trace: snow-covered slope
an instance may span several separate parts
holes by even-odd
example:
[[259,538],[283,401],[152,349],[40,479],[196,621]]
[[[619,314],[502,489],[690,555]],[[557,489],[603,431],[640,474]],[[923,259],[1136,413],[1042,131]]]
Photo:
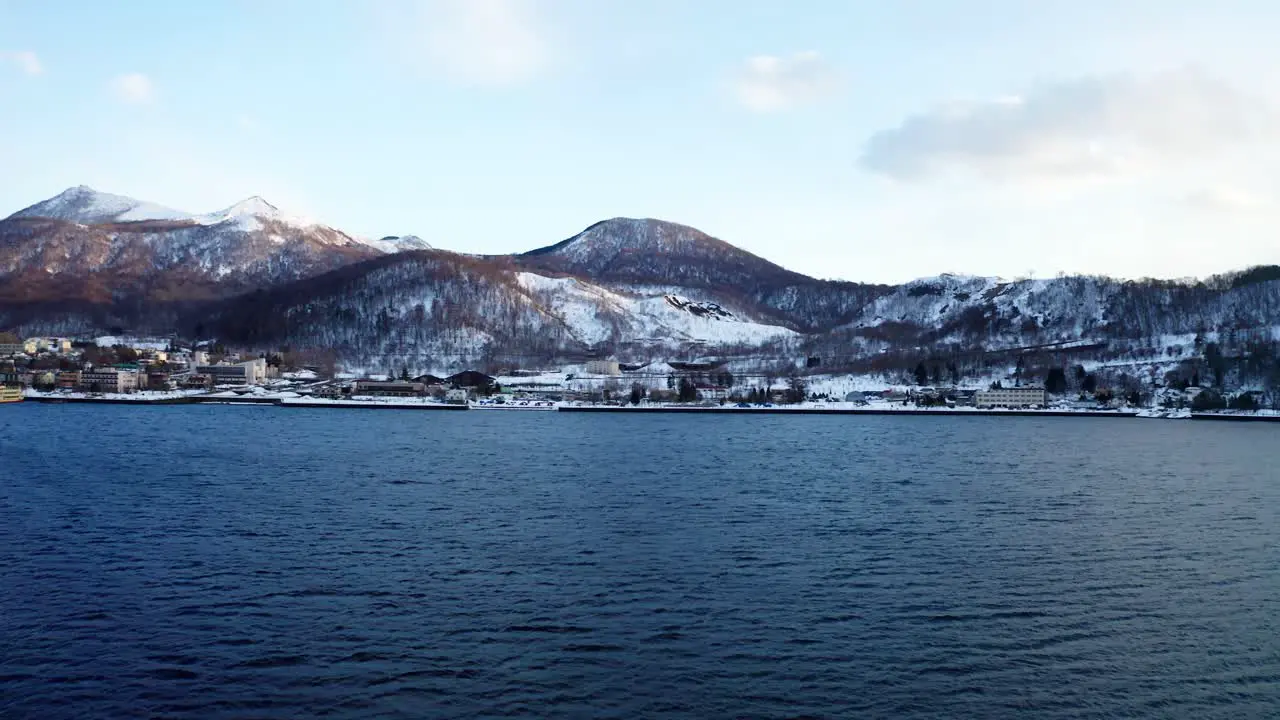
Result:
[[789,270],[693,228],[654,219],[616,218],[596,223],[580,233],[561,242],[520,255],[515,259],[523,266],[537,273],[574,275],[608,287],[626,290],[664,286],[675,294],[702,291],[712,292],[718,301],[736,305],[739,313],[759,322],[782,325],[807,332],[823,329],[851,320],[867,301],[889,290],[883,286],[819,280]]
[[663,345],[694,343],[716,346],[751,345],[795,335],[794,331],[778,326],[759,323],[740,317],[715,302],[693,300],[671,293],[646,294],[617,292],[574,278],[550,278],[527,272],[517,273],[518,282],[540,306],[563,321],[574,337],[587,344],[609,343]]
[[245,303],[233,303],[222,309],[218,332],[230,340],[256,338],[302,346],[317,345],[331,348],[353,364],[376,364],[389,358],[417,367],[460,367],[483,358],[505,358],[518,364],[542,362],[586,352],[608,352],[644,356],[653,351],[679,351],[695,345],[716,352],[737,352],[797,335],[788,328],[750,321],[719,303],[667,294],[620,293],[577,278],[542,276],[485,258],[431,250],[381,257],[316,278],[285,286]]
[[1000,278],[945,275],[911,281],[872,301],[846,327],[866,334],[903,343],[945,343],[954,345],[995,347],[1089,339],[1139,339],[1232,327],[1242,329],[1268,327],[1280,321],[1280,280],[1227,284],[1156,281],[1123,281],[1102,277],[1073,276],[1050,279],[1004,280]]

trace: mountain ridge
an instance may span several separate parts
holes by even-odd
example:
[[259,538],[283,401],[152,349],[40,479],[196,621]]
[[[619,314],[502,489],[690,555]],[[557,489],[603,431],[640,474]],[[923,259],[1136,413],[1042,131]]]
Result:
[[[39,217],[30,207],[0,222],[0,324],[29,327],[122,325],[189,335],[211,330],[226,341],[247,344],[327,345],[353,362],[376,366],[387,358],[423,367],[445,356],[453,366],[479,362],[550,363],[566,358],[611,356],[642,361],[651,356],[811,357],[873,363],[936,353],[986,353],[995,349],[1088,341],[1127,347],[1154,346],[1217,331],[1280,339],[1280,267],[1261,266],[1190,282],[1075,276],[1033,280],[947,274],[891,285],[816,279],[785,268],[689,226],[650,218],[608,218],[556,243],[509,255],[481,256],[439,250],[413,235],[359,241],[337,229],[289,217],[256,195],[197,222],[119,195],[82,203],[83,189],[74,188],[44,204],[80,219],[109,219],[94,225]],[[164,217],[133,220],[150,212]]]

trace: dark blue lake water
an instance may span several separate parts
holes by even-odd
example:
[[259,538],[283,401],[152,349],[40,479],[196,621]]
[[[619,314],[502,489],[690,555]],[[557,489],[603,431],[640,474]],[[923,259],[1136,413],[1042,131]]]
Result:
[[1161,421],[961,417],[716,417],[312,410],[223,407],[23,406],[0,407],[0,718],[832,717],[1251,718],[1280,717],[1280,426]]

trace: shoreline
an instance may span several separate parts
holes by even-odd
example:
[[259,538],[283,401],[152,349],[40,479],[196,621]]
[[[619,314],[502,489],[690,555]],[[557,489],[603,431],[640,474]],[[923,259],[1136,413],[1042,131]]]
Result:
[[470,409],[468,405],[437,402],[418,402],[366,400],[311,400],[303,398],[281,398],[272,401],[275,406],[285,408],[363,409],[464,411]]
[[45,395],[26,395],[24,402],[51,404],[91,404],[157,406],[188,405],[223,405],[270,406],[295,409],[303,408],[383,410],[408,410],[550,412],[576,413],[804,415],[931,416],[1102,418],[1150,419],[1185,419],[1216,422],[1280,422],[1280,414],[1212,413],[1197,412],[1181,418],[1144,417],[1144,410],[1128,409],[1106,410],[1028,409],[929,408],[907,407],[830,407],[818,405],[759,407],[654,405],[582,405],[564,404],[546,407],[502,406],[416,401],[406,399],[322,400],[300,397],[229,397],[218,394],[201,395],[189,394],[166,397],[100,397]]
[[1053,410],[946,409],[942,408],[895,408],[793,407],[782,406],[741,408],[729,406],[715,407],[645,406],[582,406],[562,405],[556,409],[561,412],[602,413],[675,413],[806,415],[918,415],[975,416],[1137,418],[1138,410],[1091,411]]

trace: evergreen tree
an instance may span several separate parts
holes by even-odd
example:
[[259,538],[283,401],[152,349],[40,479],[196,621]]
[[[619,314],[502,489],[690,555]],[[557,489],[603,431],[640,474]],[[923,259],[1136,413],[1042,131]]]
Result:
[[1214,374],[1214,387],[1222,387],[1227,366],[1226,361],[1218,344],[1212,342],[1205,345],[1205,360],[1211,370]]
[[1049,370],[1045,383],[1045,390],[1051,394],[1058,395],[1065,393],[1067,389],[1067,380],[1065,371],[1061,368],[1053,368]]
[[1097,378],[1095,374],[1089,372],[1085,377],[1082,383],[1082,390],[1087,393],[1094,393],[1097,389]]
[[788,381],[787,402],[794,404],[804,402],[807,395],[807,388],[803,379],[799,377],[791,377]]
[[914,372],[915,384],[919,386],[923,386],[927,384],[928,380],[928,372],[923,362],[920,362],[917,366]]

